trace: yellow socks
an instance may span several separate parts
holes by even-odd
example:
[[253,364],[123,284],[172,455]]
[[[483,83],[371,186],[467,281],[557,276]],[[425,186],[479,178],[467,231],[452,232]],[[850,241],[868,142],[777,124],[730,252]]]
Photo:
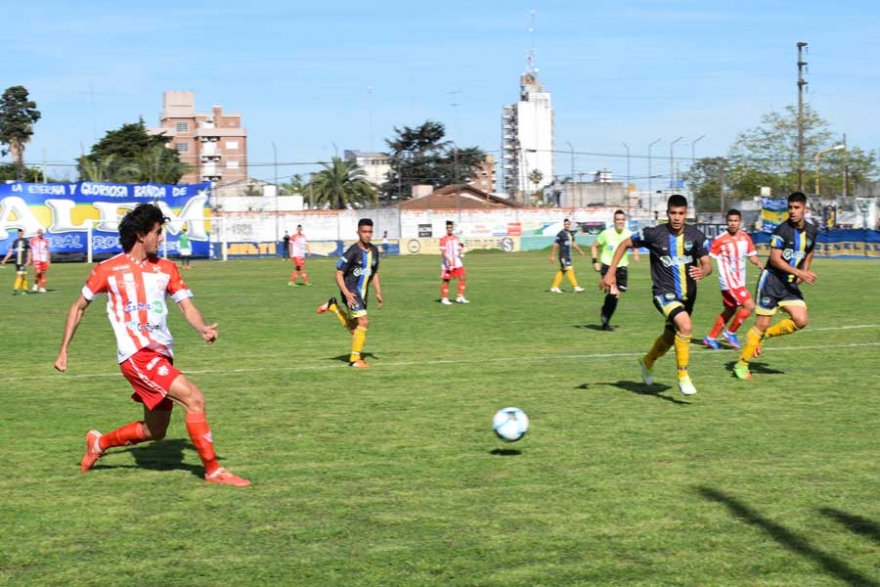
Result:
[[562,281],[563,277],[563,271],[559,270],[561,271],[558,271],[554,279],[553,283],[552,288],[558,288]]
[[739,361],[739,364],[748,365],[748,364],[765,335],[765,333],[761,332],[755,326],[748,331],[745,347],[744,345]]
[[577,280],[575,274],[574,268],[572,267],[565,272],[567,275],[569,281],[573,287],[577,288],[578,286]]
[[689,354],[689,349],[691,341],[691,337],[676,333],[674,341],[676,361],[678,372],[678,379],[680,380],[688,376]]
[[666,354],[666,353],[673,345],[675,338],[675,331],[667,328],[656,340],[652,348],[644,358],[645,365],[648,369],[652,369],[656,360]]
[[365,343],[365,340],[367,332],[367,328],[358,325],[354,330],[352,342],[352,349],[350,357],[350,362],[354,362],[361,359],[361,352]]
[[764,334],[764,338],[770,338],[795,333],[798,329],[791,318],[786,318],[775,325],[768,328]]

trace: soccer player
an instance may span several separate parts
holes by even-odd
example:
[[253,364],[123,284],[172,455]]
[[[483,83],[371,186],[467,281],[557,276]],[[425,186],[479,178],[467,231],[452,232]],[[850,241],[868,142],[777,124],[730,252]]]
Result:
[[[615,251],[621,242],[632,236],[632,232],[626,229],[626,215],[623,210],[616,210],[613,217],[613,227],[603,230],[594,242],[591,249],[592,262],[595,270],[603,276],[607,273]],[[612,330],[610,323],[611,318],[616,310],[620,295],[627,290],[628,272],[628,265],[629,261],[627,252],[621,257],[616,270],[616,290],[607,292],[600,314],[602,329],[608,331]],[[633,249],[633,260],[639,262],[639,254],[637,249]],[[601,246],[601,256],[599,251]]]
[[58,371],[65,372],[68,365],[68,350],[86,309],[99,293],[107,293],[107,313],[116,336],[118,349],[117,358],[122,372],[134,390],[132,400],[143,404],[143,420],[129,423],[107,434],[92,430],[86,434],[86,451],[81,463],[81,471],[86,473],[109,448],[164,439],[175,402],[185,410],[185,423],[190,438],[204,466],[206,482],[244,487],[249,481],[228,471],[218,463],[214,449],[212,433],[206,418],[204,393],[173,365],[173,339],[167,327],[166,295],[175,301],[188,322],[209,345],[218,338],[217,323],[207,325],[201,313],[192,302],[192,294],[174,263],[158,257],[159,246],[163,240],[163,224],[167,221],[160,208],[152,204],[141,204],[125,215],[119,224],[120,241],[124,252],[101,263],[95,267],[69,312],[60,349],[54,365]]
[[464,296],[466,285],[466,272],[463,264],[462,253],[464,246],[457,235],[453,234],[454,222],[449,219],[446,223],[446,235],[440,239],[441,267],[441,303],[445,305],[452,305],[448,297],[450,279],[458,279],[456,302],[466,304],[470,302]]
[[[726,214],[727,231],[713,239],[709,252],[710,256],[716,260],[724,309],[717,318],[711,331],[702,341],[705,346],[714,350],[720,349],[717,340],[719,333],[734,349],[742,349],[735,333],[756,307],[746,286],[746,258],[762,271],[763,267],[759,260],[752,240],[748,234],[741,230],[742,216],[738,210],[732,208]],[[730,325],[729,330],[725,327],[732,317],[734,318]]]
[[29,244],[31,252],[31,257],[35,272],[33,290],[34,292],[45,293],[46,276],[50,263],[50,255],[49,242],[44,236],[43,228],[39,228],[36,236],[30,239]]
[[20,288],[22,294],[26,295],[28,291],[27,276],[27,267],[31,262],[31,253],[29,241],[25,239],[23,229],[18,229],[16,240],[11,243],[7,253],[2,262],[3,266],[11,257],[15,256],[16,275],[12,295],[17,295]]
[[[796,191],[788,197],[788,219],[774,230],[770,243],[770,256],[759,278],[756,293],[757,304],[755,325],[749,332],[739,360],[732,370],[738,379],[752,379],[748,364],[762,341],[768,338],[791,334],[806,327],[808,320],[807,306],[799,287],[800,282],[814,283],[818,275],[810,270],[818,231],[816,225],[806,222],[807,200],[805,194]],[[780,309],[790,316],[771,327],[772,316]]]
[[303,232],[302,225],[296,225],[297,232],[290,239],[290,254],[295,267],[289,279],[288,286],[295,286],[300,271],[304,282],[307,287],[311,285],[305,270],[305,259],[306,255],[310,255],[310,247],[307,239]]
[[712,264],[705,246],[706,239],[702,232],[694,227],[685,224],[687,209],[687,200],[683,195],[674,194],[669,197],[667,204],[667,224],[642,229],[620,243],[604,276],[601,285],[609,294],[616,286],[616,268],[629,247],[644,247],[649,250],[654,305],[665,317],[664,331],[655,341],[650,351],[639,359],[643,380],[646,385],[653,384],[653,367],[655,362],[674,346],[678,373],[678,382],[681,393],[687,395],[698,393],[688,373],[692,323],[691,316],[696,298],[697,282],[712,273]]
[[563,222],[563,229],[558,233],[552,246],[550,258],[551,263],[558,259],[560,269],[556,274],[552,285],[550,291],[554,293],[563,293],[559,286],[562,282],[563,276],[566,276],[573,287],[575,292],[583,292],[585,289],[578,285],[571,259],[571,255],[572,247],[578,250],[581,256],[586,255],[576,242],[575,237],[570,228],[570,220],[566,218]]
[[367,309],[367,302],[369,287],[373,283],[379,310],[383,305],[383,300],[378,272],[379,264],[379,249],[371,243],[373,231],[373,223],[371,219],[363,218],[358,223],[358,242],[348,248],[338,261],[335,277],[345,309],[340,308],[335,297],[331,297],[328,301],[317,308],[318,313],[333,312],[344,327],[352,333],[352,344],[349,365],[354,368],[370,368],[369,364],[364,361],[361,356],[369,324]]
[[178,238],[179,253],[181,258],[181,267],[184,269],[191,269],[190,261],[192,254],[192,248],[186,226],[185,224],[182,228]]

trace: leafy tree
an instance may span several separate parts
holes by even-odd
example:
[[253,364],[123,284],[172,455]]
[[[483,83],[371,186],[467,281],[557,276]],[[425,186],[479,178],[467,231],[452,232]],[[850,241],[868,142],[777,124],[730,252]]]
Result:
[[394,127],[395,137],[386,140],[391,160],[391,170],[386,181],[380,188],[381,198],[387,202],[395,198],[406,199],[411,197],[413,186],[423,184],[431,185],[437,188],[468,181],[471,169],[485,160],[485,153],[476,147],[460,148],[452,142],[445,139],[445,129],[444,124],[429,120],[415,128],[405,127],[401,129]]
[[[20,167],[14,163],[8,163],[4,164],[0,164],[0,182],[11,181],[24,181],[32,183],[38,183],[43,181],[42,170],[36,167],[25,167],[22,177]],[[50,177],[47,177],[47,182],[55,183],[58,181]]]
[[367,180],[365,171],[353,161],[344,160],[338,157],[334,157],[330,163],[321,162],[323,169],[313,175],[309,188],[315,200],[314,205],[319,208],[326,207],[333,209],[343,209],[361,207],[375,203],[377,199],[376,187]]
[[24,86],[13,86],[6,89],[0,99],[0,144],[5,146],[0,152],[4,156],[11,153],[13,162],[18,170],[17,179],[21,180],[25,178],[24,159],[25,146],[33,135],[33,125],[41,118],[41,114],[36,108],[36,103],[29,99],[29,92]]
[[[760,126],[739,133],[728,155],[730,164],[729,185],[737,197],[749,197],[757,195],[761,186],[771,187],[773,193],[782,195],[798,189],[798,116],[795,106],[787,106],[784,112],[771,112],[762,117]],[[877,173],[873,152],[867,153],[856,147],[841,151],[828,152],[820,160],[820,180],[825,194],[842,192],[845,159],[848,163],[850,180],[857,183],[870,179]],[[828,123],[806,104],[803,116],[804,140],[804,153],[802,187],[805,193],[812,193],[816,171],[814,160],[817,153],[841,142],[828,127]]]
[[[109,131],[91,150],[90,154],[79,159],[78,171],[82,180],[122,183],[138,183],[151,182],[169,184],[176,184],[188,170],[188,166],[180,161],[179,154],[176,150],[167,148],[167,144],[171,141],[170,137],[149,134],[142,119],[137,123],[127,123],[117,130]],[[101,180],[92,178],[101,177]]]

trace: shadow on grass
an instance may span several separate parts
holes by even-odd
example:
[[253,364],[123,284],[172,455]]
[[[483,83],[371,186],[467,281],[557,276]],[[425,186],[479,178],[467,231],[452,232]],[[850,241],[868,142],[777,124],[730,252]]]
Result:
[[660,395],[672,389],[669,385],[655,384],[648,386],[642,382],[623,380],[606,384],[639,395],[655,397],[673,403],[681,405],[691,405],[691,402],[682,400],[666,395]]
[[193,465],[184,463],[184,450],[196,451],[192,444],[184,439],[172,439],[153,442],[150,442],[124,449],[118,452],[126,452],[131,454],[136,462],[136,466],[126,465],[101,465],[107,468],[130,468],[134,467],[158,471],[181,470],[188,471],[201,479],[204,475],[204,467],[200,465]]
[[861,586],[878,587],[880,584],[852,568],[843,561],[812,546],[806,538],[799,535],[779,524],[763,517],[756,511],[732,497],[718,490],[706,487],[698,487],[697,492],[705,499],[719,503],[727,507],[733,516],[743,522],[761,530],[782,546],[798,555],[806,557],[813,561],[818,565],[828,574],[853,586]]
[[[350,363],[350,354],[338,355],[340,356],[332,357],[328,358],[328,360],[339,361],[339,362]],[[376,358],[374,354],[366,352],[361,355],[363,360],[370,359]]]
[[489,454],[496,456],[517,456],[521,454],[521,451],[517,449],[505,449],[497,448],[490,451]]
[[605,330],[600,323],[599,325],[596,324],[585,324],[583,325],[573,325],[574,328],[584,329],[598,331],[603,331],[612,332],[614,331],[619,327],[611,325],[611,330]]
[[[766,364],[752,361],[749,365],[749,370],[753,373],[765,375],[774,375],[785,374],[785,371],[780,370],[769,367]],[[737,361],[731,361],[726,364],[727,369],[730,373],[731,377],[735,377],[732,370],[737,363]]]
[[852,532],[869,538],[876,542],[880,543],[880,524],[866,518],[848,513],[832,508],[822,508],[818,510],[821,514],[831,518],[847,527]]

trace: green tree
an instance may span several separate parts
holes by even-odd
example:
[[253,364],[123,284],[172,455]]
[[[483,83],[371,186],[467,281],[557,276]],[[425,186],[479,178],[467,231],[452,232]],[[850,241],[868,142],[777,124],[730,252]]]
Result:
[[[23,177],[20,167],[14,163],[0,164],[0,182],[11,181],[23,181],[31,183],[38,183],[43,181],[42,170],[36,167],[24,167]],[[47,177],[47,182],[51,183],[55,183],[58,181],[50,177]]]
[[[739,134],[730,150],[728,157],[730,163],[729,184],[736,197],[749,197],[758,195],[760,187],[770,187],[775,195],[785,195],[798,189],[798,116],[795,106],[787,106],[784,112],[771,112],[762,117],[760,126],[745,131]],[[820,160],[820,180],[825,194],[842,192],[846,165],[851,182],[858,183],[868,180],[877,174],[874,152],[865,152],[856,146],[843,151],[828,152]],[[812,194],[816,172],[814,159],[817,153],[841,142],[838,136],[830,130],[828,123],[806,104],[803,115],[804,151],[802,191]]]
[[[166,148],[172,138],[149,134],[142,119],[137,123],[127,123],[117,130],[108,131],[102,139],[92,147],[90,154],[79,159],[78,172],[82,180],[122,183],[140,183],[151,182],[175,185],[188,170],[188,166],[180,161],[179,154],[176,150]],[[103,179],[91,179],[99,176]]]
[[452,142],[445,139],[445,126],[438,122],[429,120],[415,128],[405,126],[401,129],[394,128],[395,137],[386,140],[391,160],[391,169],[387,176],[387,181],[380,186],[380,194],[383,201],[390,201],[397,198],[410,199],[413,185],[431,185],[438,188],[468,181],[472,168],[485,160],[485,153],[476,147],[460,148]]
[[13,86],[6,89],[0,99],[0,144],[4,145],[0,152],[4,156],[11,153],[13,162],[18,171],[17,179],[21,180],[25,179],[24,156],[25,146],[33,135],[33,126],[41,117],[40,111],[36,109],[36,103],[29,99],[29,91],[24,86]]
[[338,157],[334,157],[330,163],[321,162],[323,169],[313,175],[309,188],[314,198],[314,205],[318,208],[327,207],[335,209],[359,208],[373,204],[378,200],[376,187],[367,180],[365,171],[353,161],[344,160]]

